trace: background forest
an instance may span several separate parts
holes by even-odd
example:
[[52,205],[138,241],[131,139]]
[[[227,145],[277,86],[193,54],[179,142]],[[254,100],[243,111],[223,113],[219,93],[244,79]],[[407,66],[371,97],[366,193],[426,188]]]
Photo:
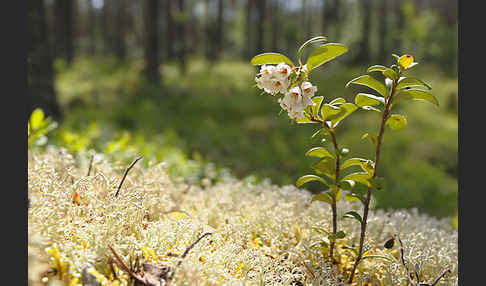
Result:
[[[47,148],[49,144],[61,145],[74,154],[96,151],[129,164],[136,155],[144,155],[143,163],[166,161],[170,176],[194,184],[222,181],[231,176],[253,182],[268,180],[277,185],[294,184],[297,178],[309,172],[310,160],[302,155],[316,143],[308,139],[315,126],[296,127],[284,114],[278,116],[280,107],[265,96],[260,96],[254,80],[257,71],[248,61],[255,55],[269,50],[295,56],[297,47],[310,37],[324,35],[331,42],[340,42],[349,47],[349,52],[315,72],[311,81],[319,87],[317,94],[328,98],[343,97],[352,102],[357,89],[343,87],[349,80],[365,72],[370,64],[390,65],[394,59],[391,54],[412,54],[419,64],[414,73],[433,87],[432,92],[440,100],[440,108],[434,108],[427,104],[404,104],[398,107],[410,116],[408,128],[401,132],[386,133],[381,175],[386,178],[386,192],[376,192],[376,208],[391,209],[416,207],[421,211],[437,217],[454,216],[457,212],[457,96],[457,0],[145,0],[141,1],[115,0],[40,0],[31,2],[29,13],[29,69],[30,111],[39,106],[58,123],[57,128],[35,142],[36,148]],[[350,148],[351,156],[368,157],[374,150],[349,131],[356,125],[373,131],[374,115],[362,114],[348,120],[339,131],[343,142],[355,142]],[[319,192],[319,186],[308,184],[307,189]]]

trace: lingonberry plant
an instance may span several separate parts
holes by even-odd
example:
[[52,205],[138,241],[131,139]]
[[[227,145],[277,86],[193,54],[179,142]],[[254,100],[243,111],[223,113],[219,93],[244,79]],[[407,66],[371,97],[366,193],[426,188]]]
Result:
[[[383,138],[386,125],[393,130],[400,130],[406,127],[407,121],[403,115],[391,113],[393,106],[400,101],[412,99],[417,100],[424,100],[438,106],[438,100],[428,91],[432,88],[420,79],[404,75],[417,64],[411,55],[395,56],[398,62],[390,66],[375,65],[368,68],[367,73],[380,72],[384,77],[384,84],[370,75],[359,76],[347,83],[346,87],[353,85],[363,85],[377,92],[379,94],[357,93],[353,104],[340,97],[325,103],[323,96],[315,96],[317,89],[310,81],[309,76],[312,70],[348,51],[342,43],[326,43],[312,50],[304,65],[301,58],[303,50],[310,45],[327,41],[326,37],[316,37],[307,41],[298,49],[297,56],[298,63],[297,67],[288,57],[278,53],[265,53],[257,55],[251,61],[252,65],[261,65],[260,71],[255,79],[258,87],[268,94],[275,97],[283,110],[287,111],[289,117],[299,124],[315,123],[322,126],[311,138],[323,137],[321,142],[330,144],[312,148],[304,155],[320,158],[312,167],[316,174],[303,175],[295,182],[298,187],[313,180],[325,185],[325,191],[313,196],[312,201],[321,201],[330,204],[332,213],[332,229],[328,231],[320,228],[316,230],[328,234],[323,241],[328,250],[330,260],[334,263],[339,263],[334,258],[335,240],[344,238],[346,234],[338,230],[337,219],[337,203],[342,196],[343,191],[348,193],[344,196],[349,200],[358,200],[364,204],[362,217],[358,212],[352,211],[347,212],[344,217],[356,219],[360,224],[359,250],[348,246],[356,255],[348,282],[352,283],[358,264],[365,258],[363,250],[372,191],[383,189],[384,179],[377,175]],[[336,131],[340,122],[359,108],[379,114],[380,119],[378,134],[365,133],[361,139],[368,138],[375,148],[375,160],[360,158],[343,159],[349,154],[349,149],[340,147],[337,140]],[[367,187],[366,195],[354,190],[356,183],[362,184]],[[348,168],[358,165],[360,172],[349,172]]]
[[[357,109],[356,105],[347,102],[342,98],[337,98],[325,104],[323,96],[315,96],[317,89],[309,80],[310,72],[323,64],[347,52],[347,48],[343,44],[335,43],[327,43],[313,49],[304,65],[301,58],[304,49],[311,44],[327,41],[325,37],[319,36],[306,41],[298,50],[297,54],[298,66],[294,66],[293,62],[285,56],[277,53],[266,53],[255,56],[250,62],[255,65],[262,65],[260,72],[256,78],[257,86],[268,94],[275,96],[280,94],[284,95],[278,101],[282,109],[288,112],[288,116],[299,124],[316,123],[323,126],[311,138],[326,136],[331,138],[332,146],[329,150],[322,146],[315,147],[309,150],[305,155],[320,158],[312,167],[316,174],[306,175],[299,178],[295,184],[299,187],[308,182],[317,181],[327,186],[325,191],[316,195],[311,199],[325,202],[331,205],[332,215],[332,230],[328,231],[320,228],[316,230],[326,233],[327,237],[323,242],[329,250],[329,257],[334,263],[334,251],[336,239],[344,238],[346,234],[342,231],[338,231],[337,220],[337,201],[341,198],[342,190],[352,188],[354,181],[350,180],[340,180],[341,169],[347,166],[341,166],[342,158],[348,154],[348,149],[339,147],[336,135],[336,129],[341,121]],[[323,138],[321,142],[327,142]]]
[[[407,120],[403,115],[391,113],[393,106],[399,102],[405,100],[418,100],[427,101],[437,106],[439,105],[438,101],[429,91],[431,88],[428,84],[417,78],[405,76],[408,71],[417,64],[411,55],[405,55],[401,56],[393,55],[396,59],[397,63],[387,67],[380,65],[375,65],[368,68],[367,73],[379,72],[384,75],[385,85],[370,75],[366,75],[360,76],[348,82],[345,86],[356,85],[362,85],[372,89],[378,93],[378,95],[363,93],[358,93],[355,98],[355,104],[359,107],[365,110],[377,112],[380,116],[378,135],[366,133],[361,138],[369,138],[375,149],[375,155],[374,162],[369,160],[369,167],[364,169],[365,172],[353,173],[342,179],[352,180],[367,186],[367,192],[364,197],[357,194],[353,194],[364,204],[363,215],[362,217],[354,211],[353,215],[360,223],[361,229],[358,252],[348,282],[352,283],[355,272],[359,264],[363,257],[363,249],[366,232],[367,222],[372,191],[383,189],[384,178],[377,176],[380,159],[380,154],[386,125],[393,130],[401,130],[405,128],[407,124]],[[362,162],[366,159],[356,159],[356,163]]]

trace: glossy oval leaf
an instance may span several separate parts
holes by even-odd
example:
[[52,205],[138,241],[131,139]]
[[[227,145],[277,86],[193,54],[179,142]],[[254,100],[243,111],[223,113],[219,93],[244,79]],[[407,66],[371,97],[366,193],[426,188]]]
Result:
[[320,201],[328,203],[328,204],[332,204],[333,200],[329,192],[324,192],[317,194],[312,197],[311,202],[311,203],[315,201]]
[[343,216],[343,218],[353,218],[360,222],[361,224],[362,222],[362,217],[355,211],[350,211],[346,212]]
[[254,65],[275,64],[279,64],[279,63],[283,62],[291,66],[294,66],[294,63],[287,57],[279,53],[262,53],[252,58],[250,62],[253,66]]
[[321,175],[325,175],[333,179],[335,178],[335,167],[336,163],[334,158],[328,157],[324,157],[318,162],[312,165],[313,170],[318,174]]
[[355,98],[355,103],[358,107],[369,106],[375,106],[380,104],[384,104],[384,98],[370,94],[364,93],[358,93]]
[[380,65],[372,65],[374,66],[370,66],[367,70],[368,74],[369,72],[373,72],[377,71],[382,72],[386,70],[387,69],[388,69],[387,67]]
[[332,154],[326,149],[322,147],[315,147],[311,149],[304,155],[306,156],[322,158],[325,157],[329,157],[334,158],[334,155]]
[[311,106],[312,116],[318,119],[322,119],[319,113],[319,111],[321,107],[324,97],[322,96],[315,96],[317,97],[313,97],[312,100],[315,104],[316,105]]
[[331,105],[339,105],[344,103],[347,101],[343,98],[339,97],[334,99],[330,102],[328,103]]
[[327,41],[327,38],[323,36],[318,36],[313,38],[312,38],[308,40],[303,44],[299,47],[297,54],[297,59],[299,59],[300,61],[304,48],[313,43],[324,41]]
[[339,183],[339,187],[343,189],[344,190],[352,190],[354,188],[355,184],[355,182],[351,180],[344,180],[346,181],[342,181]]
[[396,80],[398,76],[398,74],[393,70],[394,69],[388,68],[382,72],[384,76],[392,80]]
[[402,77],[398,82],[397,86],[396,87],[397,90],[402,89],[409,87],[424,87],[430,90],[432,89],[431,86],[421,80],[415,78],[409,77]]
[[397,95],[393,101],[396,102],[406,99],[420,100],[424,100],[429,102],[437,106],[439,106],[439,102],[436,97],[431,94],[430,92],[422,90],[414,89],[402,89]]
[[327,186],[328,184],[324,179],[318,176],[314,175],[305,175],[301,177],[296,181],[296,186],[299,187],[306,183],[313,181],[318,181],[322,183]]
[[30,123],[30,127],[32,130],[36,130],[44,126],[44,113],[42,109],[38,108],[36,108],[31,114],[29,121]]
[[341,108],[338,106],[333,105],[329,104],[323,104],[321,110],[321,116],[323,120],[327,120],[327,118],[331,117],[340,113],[341,112]]
[[401,115],[397,114],[393,114],[387,119],[386,124],[388,126],[394,130],[401,130],[405,128],[407,124],[407,121],[405,117]]
[[355,172],[357,173],[352,173],[348,175],[341,179],[341,181],[348,180],[352,180],[359,183],[363,184],[369,187],[370,185],[371,187],[370,181],[369,183],[370,175],[366,172]]
[[345,45],[337,43],[329,43],[321,46],[313,50],[309,56],[307,60],[307,67],[309,71],[320,66],[321,65],[347,52],[348,48]]
[[379,113],[383,112],[381,110],[372,106],[362,106],[361,108],[368,111],[374,111]]
[[358,107],[355,105],[351,103],[344,103],[339,106],[340,110],[341,111],[337,114],[327,118],[331,120],[332,126],[333,128],[337,126],[341,121],[355,111]]
[[364,75],[359,77],[358,77],[350,81],[346,84],[346,87],[348,87],[352,84],[354,84],[366,86],[376,91],[385,98],[387,95],[387,91],[385,85],[374,78],[368,75]]
[[350,158],[343,162],[341,166],[341,170],[343,170],[348,167],[356,165],[360,166],[363,163],[368,161],[367,159],[359,158]]

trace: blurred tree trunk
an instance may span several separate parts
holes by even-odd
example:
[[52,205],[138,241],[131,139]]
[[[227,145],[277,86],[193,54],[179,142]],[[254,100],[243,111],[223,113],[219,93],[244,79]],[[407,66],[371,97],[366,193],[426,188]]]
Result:
[[223,36],[223,13],[224,11],[223,0],[218,0],[217,16],[217,20],[216,41],[216,58],[220,58],[223,51],[223,41],[224,43]]
[[167,28],[167,32],[166,36],[167,36],[166,40],[167,48],[167,58],[171,60],[174,56],[174,23],[172,15],[172,1],[174,0],[165,0],[166,4],[166,12]]
[[159,63],[158,50],[158,8],[159,0],[145,0],[144,18],[145,22],[145,60],[146,64],[145,69],[146,76],[152,83],[156,84],[160,84]]
[[102,28],[103,38],[103,51],[105,55],[106,55],[110,54],[111,50],[111,38],[109,25],[110,13],[109,9],[110,5],[110,0],[103,0],[102,15],[102,20],[103,24]]
[[61,111],[57,101],[53,81],[53,72],[51,50],[49,45],[45,9],[43,0],[37,0],[33,1],[29,1],[28,12],[28,19],[29,45],[30,49],[28,55],[28,87],[30,98],[30,104],[27,116],[36,108],[39,107],[43,109],[46,115],[50,116],[59,121],[61,118]]
[[[333,24],[335,30],[334,33],[334,40],[338,42],[341,38],[341,29],[342,23],[341,10],[341,4],[342,4],[341,0],[334,0],[334,3],[332,11],[332,26]],[[365,0],[363,1],[368,1],[366,0]]]
[[405,20],[405,16],[402,10],[402,3],[404,3],[400,0],[396,0],[394,4],[394,17],[396,18],[396,22],[394,31],[393,44],[393,53],[397,54],[401,54],[402,53],[401,48],[402,50],[402,33],[404,30]]
[[266,0],[258,0],[257,3],[258,18],[257,19],[257,31],[256,50],[256,54],[261,53],[264,51],[264,26],[266,6]]
[[115,53],[119,60],[124,60],[126,57],[125,31],[125,24],[127,20],[126,5],[126,0],[115,0],[116,8],[115,31],[114,35]]
[[322,35],[327,37],[328,36],[329,26],[331,22],[331,18],[330,9],[329,0],[322,0],[322,21],[321,19],[322,27]]
[[184,0],[180,0],[178,1],[179,7],[177,23],[179,40],[178,50],[179,60],[180,69],[182,74],[186,73],[186,44],[185,21],[186,17],[185,10],[185,2]]
[[253,0],[247,0],[246,11],[246,23],[245,27],[246,39],[244,54],[244,58],[248,60],[251,59],[253,50],[252,45],[252,28],[251,30],[252,24]]
[[74,46],[73,42],[74,32],[74,8],[78,1],[73,0],[69,1],[63,0],[56,0],[54,4],[55,4],[55,55],[64,57],[66,61],[67,65],[71,65],[74,55]]
[[363,29],[361,34],[361,38],[359,42],[359,50],[357,56],[355,60],[357,62],[365,62],[369,61],[370,57],[369,41],[370,37],[371,15],[371,0],[361,0],[361,13],[363,16],[363,20],[362,25]]
[[279,0],[273,0],[271,5],[270,5],[272,13],[272,46],[272,50],[276,51],[279,50],[278,44],[279,34],[280,23],[279,18],[279,13],[280,5]]
[[390,0],[380,0],[379,15],[379,60],[383,65],[387,62],[390,57],[389,52],[387,49],[387,44],[386,42],[388,38],[387,30],[388,22],[388,11],[387,2]]
[[88,52],[90,56],[94,56],[96,51],[96,36],[95,38],[96,18],[95,13],[93,5],[93,0],[89,0],[88,3],[88,15],[89,21],[88,25],[89,41],[89,47]]

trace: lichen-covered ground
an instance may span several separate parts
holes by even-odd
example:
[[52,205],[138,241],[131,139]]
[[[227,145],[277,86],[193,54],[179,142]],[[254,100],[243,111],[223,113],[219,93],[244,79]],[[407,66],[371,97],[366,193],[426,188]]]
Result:
[[[29,152],[28,179],[30,205],[28,223],[29,285],[81,285],[83,268],[93,277],[97,277],[102,285],[128,285],[126,273],[115,266],[111,269],[107,256],[110,244],[126,261],[138,254],[147,262],[175,267],[186,247],[207,231],[212,233],[194,246],[176,270],[170,285],[347,285],[342,281],[352,266],[353,251],[344,248],[358,244],[359,226],[355,220],[342,218],[337,222],[347,237],[338,241],[338,267],[331,267],[326,261],[327,251],[323,242],[324,235],[318,229],[328,229],[330,224],[330,207],[320,201],[310,204],[311,194],[292,186],[279,187],[267,184],[254,185],[230,179],[223,183],[201,187],[172,182],[167,176],[162,163],[145,168],[139,163],[130,171],[118,197],[113,196],[127,166],[104,160],[102,156],[96,156],[90,176],[87,176],[90,158],[86,156],[74,157],[59,149],[53,148],[43,153]],[[447,268],[451,270],[437,285],[457,285],[458,235],[447,220],[439,220],[411,211],[373,211],[370,217],[366,244],[372,247],[367,254],[384,257],[364,259],[360,266],[355,285],[360,285],[360,281],[369,281],[367,285],[408,285],[404,268],[400,263],[399,244],[390,249],[384,249],[383,244],[391,234],[399,234],[404,244],[405,257],[412,270],[418,263],[423,281],[429,283]],[[341,201],[339,205],[340,215],[352,209],[361,211],[359,204]]]

